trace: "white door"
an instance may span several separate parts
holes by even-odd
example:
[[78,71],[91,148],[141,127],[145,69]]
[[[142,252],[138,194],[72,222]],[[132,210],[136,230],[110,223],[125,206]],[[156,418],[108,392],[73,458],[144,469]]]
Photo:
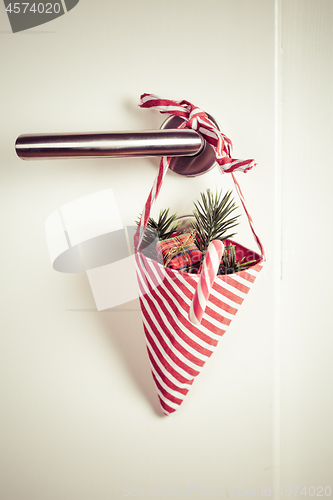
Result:
[[[1,353],[1,497],[7,500],[110,499],[137,496],[237,497],[330,496],[332,485],[332,389],[330,303],[330,216],[332,212],[330,144],[332,125],[332,5],[331,1],[239,0],[177,1],[161,2],[151,0],[114,2],[81,0],[71,11],[47,24],[12,34],[4,6],[1,6],[1,212],[2,222]],[[179,410],[171,418],[162,416],[149,366],[138,299],[98,313],[86,274],[57,274],[49,261],[44,228],[45,220],[54,210],[76,199],[112,187],[124,226],[132,226],[143,207],[157,172],[158,158],[62,160],[22,162],[15,154],[15,138],[24,133],[158,129],[165,118],[156,111],[138,108],[139,96],[146,92],[177,100],[188,100],[213,115],[233,142],[235,158],[255,158],[258,167],[237,177],[267,255],[267,265]],[[168,172],[154,213],[167,207],[181,215],[192,211],[193,203],[206,188],[232,188],[231,180],[216,169],[203,176],[190,179]],[[256,249],[244,215],[237,237],[245,245]]]

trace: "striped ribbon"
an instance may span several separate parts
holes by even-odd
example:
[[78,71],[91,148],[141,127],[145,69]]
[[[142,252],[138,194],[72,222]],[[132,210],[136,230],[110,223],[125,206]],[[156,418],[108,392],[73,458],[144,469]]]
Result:
[[231,173],[235,171],[239,171],[246,172],[256,165],[253,159],[245,160],[239,160],[231,158],[232,144],[230,139],[220,131],[216,125],[212,122],[204,111],[185,100],[177,101],[163,99],[153,94],[142,94],[140,107],[147,108],[153,108],[158,110],[162,113],[166,113],[178,116],[185,119],[178,128],[190,128],[199,132],[210,145],[214,148],[216,155],[216,160],[220,167],[221,173]]

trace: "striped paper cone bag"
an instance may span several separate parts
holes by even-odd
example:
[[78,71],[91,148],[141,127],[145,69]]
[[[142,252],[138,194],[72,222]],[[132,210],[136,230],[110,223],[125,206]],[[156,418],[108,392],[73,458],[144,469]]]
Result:
[[[147,349],[153,377],[162,409],[166,415],[170,415],[178,409],[192,385],[194,380],[216,348],[219,341],[234,317],[262,267],[265,258],[263,248],[254,228],[252,220],[245,205],[245,201],[233,171],[238,170],[246,171],[254,165],[253,160],[233,160],[230,156],[231,141],[218,131],[213,132],[220,137],[213,139],[212,128],[205,137],[218,151],[216,155],[222,172],[231,172],[235,186],[247,216],[253,234],[260,250],[260,255],[231,240],[224,240],[225,245],[235,244],[236,256],[240,255],[249,261],[255,261],[252,266],[243,271],[225,275],[217,275],[213,283],[205,311],[200,324],[195,326],[189,319],[189,313],[200,275],[179,271],[166,267],[161,263],[146,256],[141,252],[140,247],[153,204],[157,197],[170,162],[170,158],[162,158],[158,174],[143,211],[134,240],[141,309]],[[188,120],[193,110],[199,110],[186,101],[178,102],[165,100],[152,96],[154,104],[159,110],[162,105],[168,108],[167,112],[176,114],[175,110]],[[197,128],[202,134],[204,127],[200,123]],[[144,93],[144,103],[150,102]],[[201,118],[206,115],[200,109]],[[186,126],[196,125],[193,121]],[[187,115],[182,111],[186,109]]]

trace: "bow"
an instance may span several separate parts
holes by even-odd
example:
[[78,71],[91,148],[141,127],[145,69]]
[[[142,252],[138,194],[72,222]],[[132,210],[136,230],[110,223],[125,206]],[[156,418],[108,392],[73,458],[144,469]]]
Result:
[[236,171],[241,171],[246,172],[256,165],[254,159],[244,160],[239,160],[231,157],[232,143],[230,139],[220,131],[216,125],[212,122],[204,111],[185,100],[181,101],[175,101],[161,98],[153,94],[143,94],[141,97],[141,102],[139,106],[143,108],[154,108],[158,110],[162,113],[166,113],[178,116],[185,119],[178,128],[190,128],[195,130],[200,133],[209,144],[214,148],[216,156],[216,160],[220,168],[221,173],[230,173]]
[[195,244],[195,237],[196,233],[195,231],[191,231],[191,232],[184,242],[183,240],[183,242],[177,237],[173,238],[177,241],[178,245],[172,247],[169,251],[165,256],[165,260],[164,267],[166,267],[172,259],[172,258],[181,253],[185,256],[187,267],[189,266],[189,262],[187,253],[187,249],[192,245]]

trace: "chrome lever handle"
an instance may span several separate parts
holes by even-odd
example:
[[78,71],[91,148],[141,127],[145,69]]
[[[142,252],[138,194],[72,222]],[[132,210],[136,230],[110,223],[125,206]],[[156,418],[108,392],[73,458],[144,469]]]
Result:
[[[128,132],[114,132],[63,134],[43,134],[21,135],[17,138],[15,146],[17,155],[24,160],[53,159],[141,157],[152,156],[166,156],[173,157],[170,162],[169,168],[176,173],[189,177],[200,175],[212,169],[215,165],[215,152],[211,145],[207,143],[199,133],[192,129],[186,128],[176,128],[182,125],[183,119],[177,116],[170,116],[162,125],[160,130],[154,131]],[[212,116],[208,115],[211,120],[218,126]]]
[[204,139],[199,133],[190,129],[164,129],[166,130],[131,132],[114,132],[63,134],[44,134],[20,135],[15,143],[17,155],[24,160],[52,159],[93,158],[133,157],[162,156],[176,157],[183,156],[194,156],[200,153],[204,146]]

